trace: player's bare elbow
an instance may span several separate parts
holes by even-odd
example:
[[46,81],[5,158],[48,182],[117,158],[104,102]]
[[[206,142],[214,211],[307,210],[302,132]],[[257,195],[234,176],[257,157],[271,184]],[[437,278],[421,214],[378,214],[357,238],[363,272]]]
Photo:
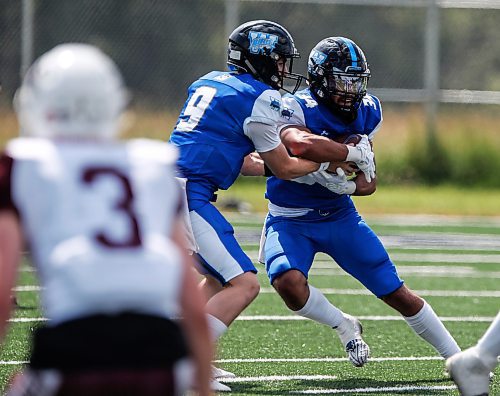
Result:
[[285,180],[291,180],[294,176],[291,169],[285,165],[281,166],[276,169],[272,169],[274,176],[280,179]]
[[303,157],[304,155],[307,151],[307,146],[308,145],[303,142],[297,141],[291,141],[293,142],[289,142],[286,144],[287,148],[292,155],[298,157]]

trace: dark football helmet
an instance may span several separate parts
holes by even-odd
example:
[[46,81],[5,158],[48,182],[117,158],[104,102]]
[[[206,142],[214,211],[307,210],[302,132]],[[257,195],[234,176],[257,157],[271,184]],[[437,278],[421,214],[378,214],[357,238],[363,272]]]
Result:
[[[276,89],[281,89],[293,93],[298,89],[304,77],[300,75],[292,73],[293,65],[293,59],[300,57],[290,33],[282,26],[277,23],[265,20],[254,20],[241,25],[230,34],[229,38],[227,63],[230,69],[245,73],[249,73],[259,80]],[[294,87],[290,90],[285,88],[285,78],[291,80]],[[279,66],[284,62],[285,68]]]
[[317,100],[323,103],[336,112],[347,117],[354,117],[366,93],[368,80],[371,74],[364,53],[352,40],[341,37],[330,37],[322,40],[312,49],[308,61],[308,77],[310,88]]

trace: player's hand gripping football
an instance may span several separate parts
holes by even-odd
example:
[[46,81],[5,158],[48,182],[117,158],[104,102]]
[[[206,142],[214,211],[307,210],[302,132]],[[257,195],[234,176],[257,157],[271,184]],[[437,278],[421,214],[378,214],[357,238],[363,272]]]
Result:
[[340,195],[347,194],[353,194],[356,189],[356,185],[354,181],[348,180],[346,174],[342,168],[338,167],[336,170],[336,174],[328,174],[329,177],[325,184],[328,189],[333,192]]
[[347,156],[346,161],[350,161],[354,162],[358,166],[359,170],[363,172],[368,183],[375,177],[375,171],[374,154],[369,140],[367,136],[363,135],[359,142],[356,146],[352,146],[348,145],[347,147],[349,151]]

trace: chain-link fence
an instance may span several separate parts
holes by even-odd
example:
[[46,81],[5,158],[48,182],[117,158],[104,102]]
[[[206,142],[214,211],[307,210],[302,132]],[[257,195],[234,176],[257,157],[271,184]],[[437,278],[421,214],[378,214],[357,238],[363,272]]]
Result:
[[[437,38],[433,51],[438,50],[437,79],[438,88],[446,90],[467,90],[469,101],[500,103],[500,10],[471,8],[440,8],[434,25],[429,25],[429,9],[425,4],[439,5],[435,1],[427,0],[345,2],[333,1],[303,1],[161,0],[95,0],[75,1],[59,0],[0,0],[0,80],[3,86],[2,105],[9,106],[14,92],[20,81],[22,65],[21,52],[26,50],[26,22],[32,30],[32,54],[35,58],[59,43],[68,42],[84,42],[96,45],[107,53],[117,62],[133,95],[135,104],[152,108],[176,108],[184,102],[188,84],[209,70],[225,68],[226,45],[228,30],[245,21],[253,19],[270,19],[282,24],[291,32],[302,55],[295,70],[304,74],[309,50],[323,37],[338,35],[350,37],[363,48],[370,64],[372,78],[369,85],[386,101],[425,100],[425,91],[429,70],[429,28],[434,29]],[[33,5],[33,19],[25,22],[23,32],[23,4],[28,1]],[[439,91],[438,99],[446,101],[448,91]],[[468,3],[497,3],[493,0],[483,0]],[[396,95],[390,89],[404,89]],[[471,90],[484,92],[470,94]]]

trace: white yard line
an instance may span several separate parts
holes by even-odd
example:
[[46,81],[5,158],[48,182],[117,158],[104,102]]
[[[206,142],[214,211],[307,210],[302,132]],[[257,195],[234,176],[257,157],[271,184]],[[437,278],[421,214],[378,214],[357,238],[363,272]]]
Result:
[[[322,389],[311,389],[296,391],[290,391],[290,394],[335,394],[358,393],[378,393],[397,392],[420,391],[451,390],[456,389],[456,386],[451,385],[429,386],[414,386],[408,385],[406,386],[380,387],[348,388]],[[312,381],[319,380],[335,380],[339,377],[332,375],[293,375],[289,376],[281,375],[275,375],[273,376],[237,377],[235,378],[223,378],[217,379],[221,382],[226,383],[267,382],[274,381],[283,381],[306,380]]]
[[[453,290],[414,290],[415,293],[421,296],[450,297],[468,297],[491,298],[500,298],[500,291],[475,291]],[[318,289],[324,294],[347,295],[373,295],[368,289],[347,289],[325,288]],[[42,289],[38,286],[32,285],[14,287],[12,290],[16,292],[26,292],[39,291]],[[260,293],[265,294],[273,294],[277,292],[273,288],[267,287],[269,288],[261,288]]]
[[[260,315],[248,316],[242,315],[235,319],[238,321],[290,321],[311,320],[300,316],[292,315]],[[469,316],[467,317],[440,317],[440,320],[446,322],[492,322],[495,318],[495,316],[483,317],[485,316]],[[402,316],[364,316],[356,316],[359,320],[374,321],[403,321]]]
[[[450,290],[412,290],[417,294],[421,296],[450,297],[471,297],[500,298],[500,291],[472,291]],[[373,295],[368,289],[347,289],[325,288],[319,288],[320,292],[324,294],[345,295]],[[260,293],[265,294],[275,294],[276,292],[274,289],[269,287],[270,288],[261,288]]]
[[[310,320],[301,316],[291,315],[258,315],[250,316],[242,315],[235,319],[238,321],[293,321]],[[467,316],[465,317],[440,317],[441,321],[448,322],[491,322],[496,318],[493,316]],[[405,320],[400,316],[357,316],[357,319],[369,321],[396,321]],[[7,321],[11,323],[26,323],[47,321],[48,319],[43,317],[33,318],[24,317],[22,318],[12,318]]]
[[[470,264],[472,265],[480,263],[500,263],[500,255],[496,254],[469,254],[435,253],[390,253],[390,256],[393,261],[397,263],[402,262],[414,262],[437,263],[453,263]],[[257,261],[259,257],[257,252],[248,251],[246,252],[253,261]],[[315,262],[323,262],[330,263],[334,261],[326,256],[316,259]]]
[[8,320],[8,322],[13,323],[24,323],[41,322],[46,321],[49,319],[42,317],[39,317],[35,318],[12,318]]
[[456,389],[456,386],[406,386],[384,387],[351,388],[341,389],[314,389],[299,391],[292,391],[289,393],[296,394],[335,394],[358,393],[382,393],[395,392],[402,393],[400,392],[419,391],[425,391],[448,390],[452,390]]
[[[500,271],[489,272],[481,271],[473,271],[466,273],[440,272],[442,271],[433,272],[430,266],[428,270],[416,271],[411,270],[406,271],[407,267],[404,269],[400,266],[396,266],[399,274],[419,278],[426,277],[433,278],[437,277],[444,278],[493,278],[495,279],[500,278]],[[321,269],[315,269],[314,265],[309,274],[327,276],[351,276],[339,268]]]
[[[218,364],[223,363],[294,363],[323,362],[347,362],[349,358],[253,358],[255,359],[249,358],[245,359],[220,359],[213,361]],[[443,358],[438,356],[423,356],[419,357],[397,357],[375,358],[370,358],[370,362],[409,361],[428,361],[443,360]],[[0,361],[0,366],[5,365],[18,365],[27,364],[29,361]]]
[[338,379],[338,376],[332,375],[293,375],[289,376],[283,375],[274,375],[272,376],[264,376],[246,377],[224,378],[218,378],[218,382],[219,381],[226,383],[232,383],[255,382],[280,381],[303,380],[333,380]]
[[[256,358],[254,359],[250,358],[245,359],[219,359],[214,362],[219,363],[281,363],[322,362],[340,362],[349,361],[348,358]],[[375,358],[370,358],[369,361],[372,362],[401,361],[422,361],[445,360],[439,356],[425,356],[423,357],[397,357]]]
[[32,285],[26,285],[24,286],[18,286],[13,288],[12,290],[16,292],[25,292],[40,291],[41,289],[41,287],[40,286]]
[[21,365],[29,363],[28,361],[0,361],[0,366],[7,365]]

